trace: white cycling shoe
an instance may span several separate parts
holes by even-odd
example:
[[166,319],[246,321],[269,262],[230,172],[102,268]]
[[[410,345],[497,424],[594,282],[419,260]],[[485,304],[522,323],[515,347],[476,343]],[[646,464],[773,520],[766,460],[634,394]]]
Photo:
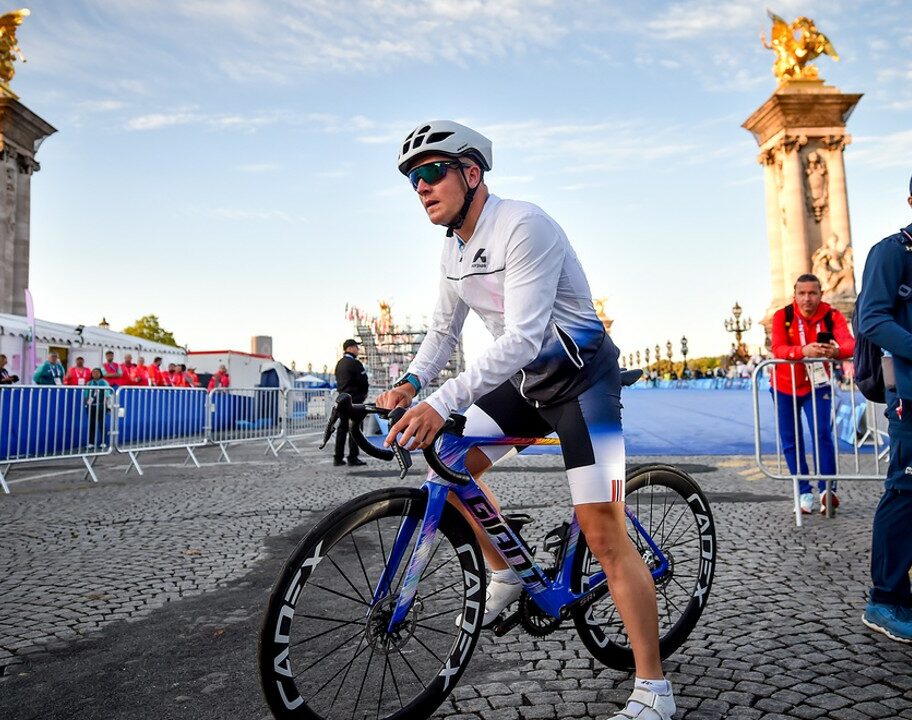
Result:
[[[482,628],[486,628],[493,624],[503,612],[507,608],[518,599],[521,594],[523,587],[521,582],[510,583],[493,579],[488,583],[486,591],[485,610],[482,622]],[[455,622],[458,628],[462,623],[462,614],[460,613]]]
[[647,689],[635,688],[622,711],[609,717],[608,720],[672,720],[673,716],[676,711],[676,705],[672,694],[660,695]]

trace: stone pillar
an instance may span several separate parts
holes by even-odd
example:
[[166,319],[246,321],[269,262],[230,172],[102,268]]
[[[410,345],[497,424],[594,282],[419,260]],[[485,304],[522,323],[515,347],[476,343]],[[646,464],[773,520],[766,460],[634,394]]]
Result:
[[773,313],[789,301],[796,278],[802,273],[813,272],[822,278],[825,299],[850,316],[854,307],[855,287],[843,150],[849,140],[844,127],[861,94],[843,94],[820,80],[790,80],[782,83],[768,100],[742,125],[753,134],[761,150],[758,160],[764,167],[772,297],[762,324],[769,329]]
[[29,284],[30,226],[30,181],[32,173],[40,168],[34,157],[42,141],[57,130],[14,98],[0,95],[0,312],[24,315],[26,311],[24,293]]

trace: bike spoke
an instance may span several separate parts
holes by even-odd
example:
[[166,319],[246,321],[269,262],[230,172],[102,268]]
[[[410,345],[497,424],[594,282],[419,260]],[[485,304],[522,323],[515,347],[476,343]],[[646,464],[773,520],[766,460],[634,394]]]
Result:
[[689,535],[691,529],[696,527],[696,520],[692,518],[692,521],[678,536],[674,541],[667,545],[667,547],[672,548],[676,547],[684,543],[689,543],[693,541],[693,539],[682,539]]
[[371,651],[365,669],[354,706],[352,710],[352,720],[354,720],[355,714],[362,695],[364,687],[373,657],[374,653],[374,649],[371,645]]
[[312,641],[329,633],[334,632],[348,625],[357,624],[362,625],[366,624],[363,621],[354,620],[335,626],[329,629],[304,639],[289,644],[289,647],[296,647],[304,643]]
[[[441,611],[431,615],[426,616],[422,616],[421,619],[425,621],[439,617],[448,613],[456,612],[459,606],[454,606],[454,607]],[[427,598],[422,598],[423,600]]]
[[[363,631],[359,630],[315,661],[299,672],[296,677],[312,668],[343,647],[360,634],[363,635]],[[360,640],[359,645],[360,647]]]
[[[357,647],[360,648],[349,662],[341,679],[339,685],[331,703],[331,707],[335,705],[341,692],[351,668],[358,657],[366,651],[369,646],[365,644],[362,649],[360,640]],[[333,679],[338,676],[338,671],[327,681],[326,685]]]
[[369,606],[369,603],[350,596],[340,592],[323,586],[315,582],[309,582],[307,587],[314,587],[337,596],[347,599],[360,605]]
[[369,600],[368,602],[361,593],[342,570],[331,556],[327,555],[327,558],[346,582],[355,592],[364,604],[369,604]]
[[381,709],[385,684],[386,673],[388,664],[387,662],[386,655],[384,655],[383,672],[381,679],[380,689],[378,695],[377,713],[377,717],[380,718],[381,716]]
[[451,637],[453,633],[433,627],[433,626],[418,622],[415,627],[420,627],[431,631]]
[[412,637],[442,665],[446,662],[441,658],[419,638],[417,634]]
[[390,671],[390,676],[394,686],[399,703],[400,707],[404,707],[399,687],[392,665],[389,660],[389,655],[384,656],[386,666],[388,666]]
[[460,585],[462,581],[459,580],[451,584],[438,589],[422,597],[422,600],[425,601],[437,594],[456,587]]
[[362,570],[367,588],[370,590],[371,584],[359,549],[357,543],[355,536],[355,531],[352,531],[349,536],[351,538],[360,566]]
[[397,647],[396,649],[399,655],[420,684],[424,684],[422,680],[415,670],[411,664],[399,648]]

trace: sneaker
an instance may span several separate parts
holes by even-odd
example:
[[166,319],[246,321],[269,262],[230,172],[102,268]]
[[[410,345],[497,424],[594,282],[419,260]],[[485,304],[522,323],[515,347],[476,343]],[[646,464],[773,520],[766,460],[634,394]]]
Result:
[[358,458],[348,458],[348,466],[364,466],[368,464],[366,462]]
[[345,465],[345,461],[341,459],[334,459],[332,464],[336,467],[344,466]]
[[[825,515],[827,511],[827,493],[825,490],[821,495],[820,501],[821,501],[820,511],[822,515]],[[834,512],[839,507],[840,503],[838,496],[834,491],[832,494],[832,505]]]
[[812,514],[814,507],[814,497],[812,493],[802,493],[799,498],[800,509],[802,514]]
[[[488,584],[486,592],[485,611],[482,622],[482,628],[488,628],[499,618],[506,608],[516,601],[521,594],[523,587],[521,582],[510,583],[498,581],[492,579]],[[457,616],[455,623],[457,627],[462,625],[462,613]]]
[[865,625],[874,630],[882,633],[893,640],[905,643],[912,643],[912,608],[908,608],[880,603],[868,602],[862,620]]
[[647,689],[635,688],[623,709],[617,714],[610,716],[608,720],[672,720],[673,716],[676,711],[676,705],[672,694],[660,695]]

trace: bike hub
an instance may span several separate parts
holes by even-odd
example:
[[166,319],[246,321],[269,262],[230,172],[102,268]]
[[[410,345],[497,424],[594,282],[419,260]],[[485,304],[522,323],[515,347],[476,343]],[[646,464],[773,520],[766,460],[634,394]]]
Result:
[[367,642],[375,651],[387,654],[397,651],[406,645],[414,634],[417,623],[422,606],[420,600],[416,597],[406,617],[393,631],[389,631],[389,624],[395,610],[398,598],[394,596],[388,596],[375,605],[368,614],[365,633]]

